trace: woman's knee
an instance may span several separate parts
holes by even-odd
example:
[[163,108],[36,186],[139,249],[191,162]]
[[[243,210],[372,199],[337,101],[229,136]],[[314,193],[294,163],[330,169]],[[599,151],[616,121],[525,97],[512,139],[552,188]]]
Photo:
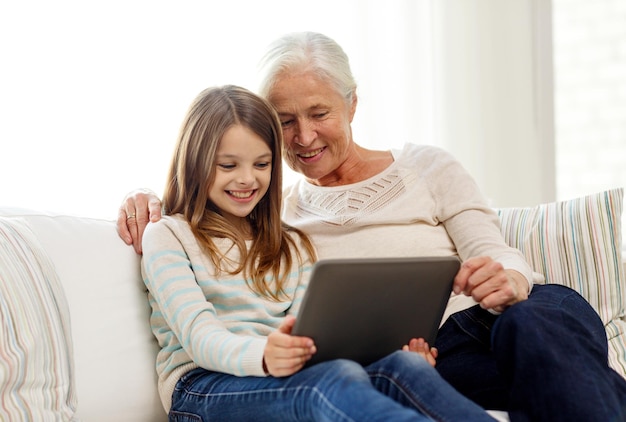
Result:
[[535,286],[528,299],[512,306],[501,314],[494,325],[493,336],[505,333],[509,335],[524,335],[528,341],[532,338],[533,334],[544,334],[549,335],[559,333],[565,334],[569,332],[584,333],[589,336],[598,336],[599,341],[605,340],[604,326],[598,314],[588,302],[577,292],[565,286],[553,284]]
[[562,285],[553,284],[535,286],[531,294],[527,300],[517,303],[505,311],[499,319],[507,320],[510,319],[519,320],[524,323],[538,319],[542,320],[551,319],[553,320],[561,315],[570,315],[586,319],[592,322],[596,320],[601,323],[598,314],[585,299],[573,289]]

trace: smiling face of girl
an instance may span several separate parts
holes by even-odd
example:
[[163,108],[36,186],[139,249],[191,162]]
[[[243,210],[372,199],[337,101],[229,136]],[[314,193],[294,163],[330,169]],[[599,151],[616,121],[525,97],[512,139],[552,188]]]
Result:
[[262,138],[247,127],[240,125],[234,125],[227,130],[221,139],[216,152],[214,180],[209,188],[209,199],[220,211],[221,215],[245,233],[249,233],[247,217],[267,192],[270,185],[272,170],[272,153],[270,148]]

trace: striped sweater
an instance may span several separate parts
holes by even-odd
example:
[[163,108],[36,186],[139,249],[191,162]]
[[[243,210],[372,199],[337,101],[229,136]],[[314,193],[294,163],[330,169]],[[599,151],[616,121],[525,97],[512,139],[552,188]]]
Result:
[[[242,275],[216,274],[216,270],[209,257],[203,253],[188,224],[181,215],[165,217],[158,222],[149,224],[143,236],[142,276],[148,289],[148,296],[152,309],[150,321],[152,330],[160,346],[156,364],[159,391],[164,408],[169,411],[172,393],[177,382],[183,374],[198,367],[239,376],[266,376],[261,366],[267,335],[277,328],[286,314],[296,314],[307,284],[311,266],[308,260],[303,268],[292,268],[284,290],[289,297],[278,302],[262,297],[251,290]],[[218,246],[233,262],[238,260],[240,254],[229,239],[213,239]]]

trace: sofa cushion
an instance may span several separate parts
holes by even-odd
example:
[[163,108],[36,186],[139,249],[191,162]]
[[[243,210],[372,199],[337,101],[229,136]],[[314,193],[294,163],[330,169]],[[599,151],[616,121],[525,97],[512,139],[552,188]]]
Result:
[[575,290],[588,300],[600,316],[605,325],[609,342],[609,362],[616,371],[626,377],[626,322],[625,318],[626,286],[621,250],[621,221],[623,205],[623,188],[619,188],[570,200],[550,203],[527,208],[510,208],[497,210],[500,218],[504,237],[509,244],[521,250],[535,271],[544,275],[547,283],[563,284]]
[[140,258],[131,247],[124,244],[116,233],[114,221],[6,207],[0,209],[0,215],[20,217],[27,222],[52,261],[64,289],[71,313],[78,419],[90,422],[145,422],[167,421],[167,416],[158,397],[155,363],[158,346],[149,326],[150,309],[140,271]]
[[63,288],[48,256],[24,220],[0,217],[0,414],[0,420],[7,421],[30,420],[72,420],[78,403],[75,394],[72,341],[69,310]]

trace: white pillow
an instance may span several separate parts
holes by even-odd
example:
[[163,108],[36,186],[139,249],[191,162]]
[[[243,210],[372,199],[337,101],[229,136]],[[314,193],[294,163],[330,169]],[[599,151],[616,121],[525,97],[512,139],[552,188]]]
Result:
[[0,404],[0,421],[37,420],[72,420],[76,411],[77,401],[75,393],[72,340],[70,328],[69,311],[64,292],[51,261],[26,223],[21,219],[0,218]]
[[547,283],[555,283],[565,285],[579,292],[597,311],[605,325],[609,342],[609,364],[626,378],[626,321],[625,317],[626,287],[621,251],[621,220],[623,205],[623,187],[610,190],[566,201],[549,203],[527,208],[508,208],[496,210],[500,217],[503,235],[510,245],[521,250],[535,271],[544,275]]

